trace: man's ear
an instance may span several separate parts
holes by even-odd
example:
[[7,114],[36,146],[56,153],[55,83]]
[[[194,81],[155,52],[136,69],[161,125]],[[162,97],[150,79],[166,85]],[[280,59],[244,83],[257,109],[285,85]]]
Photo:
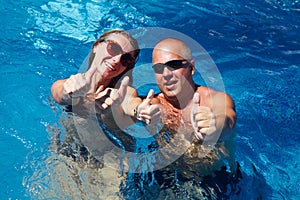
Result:
[[190,68],[191,68],[190,71],[191,69],[191,74],[194,75],[195,71],[195,64],[194,66],[195,62],[196,61],[192,60],[189,62],[191,63]]

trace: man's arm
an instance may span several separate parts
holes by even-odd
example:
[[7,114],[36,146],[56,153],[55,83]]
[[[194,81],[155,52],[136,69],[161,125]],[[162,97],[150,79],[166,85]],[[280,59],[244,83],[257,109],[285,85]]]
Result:
[[191,108],[191,120],[195,133],[195,135],[198,139],[203,140],[205,135],[206,140],[214,140],[218,138],[223,138],[231,135],[236,119],[236,116],[233,99],[227,94],[222,92],[218,92],[207,88],[201,88],[194,94],[192,107]]
[[217,130],[220,130],[221,132],[220,138],[224,138],[229,136],[231,135],[236,122],[236,115],[234,101],[228,94],[220,92],[214,96],[214,103],[213,108],[216,119],[216,124]]

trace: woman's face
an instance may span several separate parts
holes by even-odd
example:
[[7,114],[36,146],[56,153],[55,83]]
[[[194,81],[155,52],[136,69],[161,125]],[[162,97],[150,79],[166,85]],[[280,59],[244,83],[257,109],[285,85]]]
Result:
[[107,79],[111,79],[121,74],[128,66],[128,64],[134,64],[135,60],[133,51],[135,50],[132,46],[127,38],[121,34],[115,34],[113,33],[106,38],[104,42],[99,43],[98,45],[94,47],[93,51],[95,54],[94,60],[92,64],[95,64],[99,73],[100,73],[102,77]]

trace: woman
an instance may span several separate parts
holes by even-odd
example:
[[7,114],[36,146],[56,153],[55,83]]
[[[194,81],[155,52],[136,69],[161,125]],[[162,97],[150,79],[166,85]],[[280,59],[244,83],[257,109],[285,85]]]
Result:
[[[118,169],[119,166],[114,166],[115,162],[107,161],[106,157],[111,157],[115,158],[119,156],[120,152],[111,152],[115,149],[120,149],[114,145],[126,146],[124,148],[132,150],[134,142],[130,135],[124,133],[117,125],[118,117],[126,113],[132,116],[134,115],[134,108],[141,103],[141,99],[137,97],[137,92],[133,87],[129,86],[132,81],[132,70],[135,64],[140,51],[137,41],[127,32],[122,30],[110,30],[101,35],[93,44],[88,63],[88,68],[86,72],[73,75],[66,79],[55,81],[52,86],[51,92],[55,101],[60,104],[65,105],[72,106],[72,112],[68,117],[61,121],[66,130],[62,131],[54,129],[54,133],[52,147],[63,160],[55,170],[67,169],[58,172],[65,177],[71,177],[71,179],[66,181],[61,181],[61,188],[74,188],[67,193],[71,196],[77,195],[84,199],[89,197],[85,195],[107,197],[110,195],[117,196],[122,178]],[[130,101],[123,109],[120,102],[127,102]],[[122,108],[116,115],[111,115],[113,110],[117,111]],[[119,80],[126,75],[121,84]],[[85,190],[88,188],[94,193]],[[62,191],[64,194],[69,191]],[[71,114],[76,112],[76,116]],[[102,129],[98,129],[100,124]],[[129,116],[125,119],[131,119]],[[60,179],[60,176],[54,179]],[[112,116],[114,120],[110,120]],[[109,135],[113,132],[113,136]],[[69,171],[74,172],[69,174]],[[117,144],[119,140],[121,143]]]
[[[103,92],[105,88],[109,87],[111,88],[115,87],[117,82],[127,72],[131,83],[131,76],[132,70],[135,64],[140,51],[137,42],[128,32],[121,30],[111,30],[106,32],[97,39],[93,45],[89,58],[88,69],[85,73],[80,73],[73,75],[66,79],[57,81],[52,85],[51,92],[55,101],[60,104],[67,105],[73,105],[79,102],[78,99],[74,102],[75,98],[84,98],[88,97],[92,94]],[[96,94],[95,99],[101,99]],[[131,91],[135,89],[130,88]]]

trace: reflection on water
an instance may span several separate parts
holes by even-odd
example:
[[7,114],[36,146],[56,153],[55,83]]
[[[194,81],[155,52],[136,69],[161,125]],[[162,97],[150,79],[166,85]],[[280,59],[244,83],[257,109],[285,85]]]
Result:
[[42,199],[99,199],[99,197],[106,199],[116,199],[119,195],[119,187],[124,178],[121,175],[119,170],[106,166],[103,160],[100,160],[93,157],[81,143],[72,119],[71,117],[66,117],[61,121],[65,129],[57,129],[53,127],[48,131],[51,135],[51,142],[50,147],[51,153],[49,157],[40,163],[40,170],[35,172],[33,176],[27,181],[33,198]]
[[[35,172],[32,177],[27,180],[27,184],[30,189],[31,196],[38,199],[49,199],[53,198],[66,199],[162,199],[170,198],[171,199],[224,199],[228,197],[238,195],[241,189],[237,184],[241,180],[242,176],[239,165],[237,165],[236,173],[231,170],[230,163],[224,166],[225,157],[228,156],[232,159],[227,151],[234,146],[233,142],[227,144],[229,148],[227,148],[221,143],[213,149],[206,149],[203,145],[198,146],[195,144],[186,154],[170,165],[154,172],[134,173],[123,173],[121,164],[118,168],[109,166],[111,158],[118,163],[119,156],[110,151],[105,151],[101,157],[99,153],[96,159],[81,142],[80,137],[74,124],[73,118],[67,116],[61,120],[63,128],[56,128],[53,126],[48,130],[51,135],[50,154],[46,159],[40,162],[40,170]],[[196,154],[202,154],[206,151],[209,151],[206,156],[198,160]],[[132,156],[130,162],[141,162]],[[149,162],[149,160],[145,160],[142,162]]]

